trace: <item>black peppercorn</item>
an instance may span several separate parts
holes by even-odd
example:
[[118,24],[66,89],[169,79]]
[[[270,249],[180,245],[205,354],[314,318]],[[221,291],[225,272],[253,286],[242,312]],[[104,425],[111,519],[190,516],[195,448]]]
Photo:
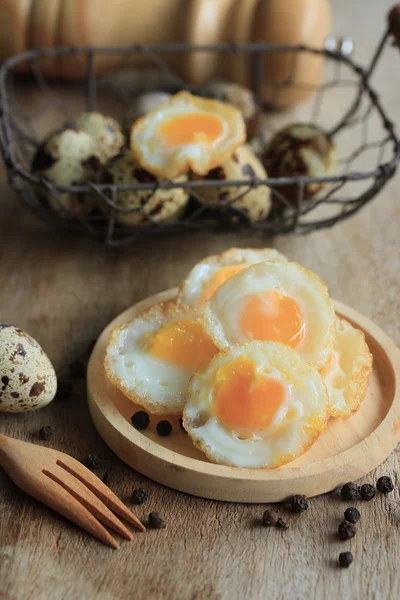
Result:
[[45,426],[40,429],[39,434],[40,439],[47,441],[48,441],[52,438],[53,432],[53,431],[51,426]]
[[288,504],[288,508],[289,508],[291,512],[297,513],[301,513],[308,509],[309,506],[307,498],[303,495],[295,495],[289,500]]
[[391,478],[387,476],[383,476],[378,479],[377,483],[377,487],[378,491],[384,494],[386,494],[392,492],[394,488],[394,486],[393,482]]
[[100,460],[97,456],[93,454],[89,454],[84,460],[84,463],[83,463],[86,467],[92,471],[98,470],[101,464]]
[[264,525],[269,527],[274,526],[276,526],[279,518],[279,514],[277,511],[273,510],[266,510],[263,515],[262,521]]
[[338,526],[338,532],[341,539],[346,540],[347,540],[355,536],[356,532],[356,528],[354,524],[349,522],[345,520],[345,521]]
[[158,422],[156,429],[157,429],[157,433],[161,436],[165,437],[169,435],[172,431],[172,426],[170,422],[166,420],[161,420],[163,421]]
[[144,503],[148,498],[148,494],[146,490],[142,488],[138,488],[133,491],[132,498],[133,503],[136,504],[140,505]]
[[72,361],[69,366],[71,377],[76,378],[74,379],[84,378],[86,371],[85,365],[80,361]]
[[369,501],[373,499],[375,497],[376,493],[376,489],[373,485],[369,484],[363,484],[360,488],[360,495],[363,500]]
[[157,529],[161,529],[167,527],[163,518],[159,513],[155,512],[151,512],[149,515],[149,519],[148,524],[150,528]]
[[360,518],[360,512],[354,507],[350,507],[345,510],[344,515],[345,520],[349,522],[354,524],[358,522]]
[[280,516],[277,520],[276,527],[279,529],[285,530],[286,531],[289,527],[289,526]]
[[340,567],[347,568],[348,568],[353,561],[353,556],[351,552],[341,552],[339,556],[339,561]]
[[347,482],[341,489],[341,498],[346,501],[356,500],[359,496],[359,489],[357,485],[351,482]]
[[148,426],[150,422],[150,419],[148,414],[144,411],[138,411],[132,415],[131,420],[133,426],[138,430],[145,430]]
[[61,380],[58,380],[56,396],[56,399],[63,400],[68,400],[72,394],[73,390],[73,386],[71,381],[67,380]]

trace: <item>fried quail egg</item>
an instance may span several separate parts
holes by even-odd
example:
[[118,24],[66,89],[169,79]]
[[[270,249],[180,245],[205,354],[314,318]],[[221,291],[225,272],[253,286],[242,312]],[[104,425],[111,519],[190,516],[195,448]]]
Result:
[[204,331],[200,315],[190,307],[176,306],[173,302],[154,306],[140,315],[132,321],[115,329],[111,335],[105,358],[105,369],[109,380],[134,402],[141,405],[154,414],[181,414],[190,379],[197,370],[209,363],[218,350],[212,341]]
[[[152,189],[119,191],[114,201],[119,209],[116,213],[116,220],[120,225],[131,226],[142,224],[149,224],[153,222],[165,222],[178,218],[185,209],[189,196],[188,191],[182,188],[164,189],[159,188],[155,191]],[[157,178],[142,168],[133,157],[129,149],[110,160],[101,172],[100,179],[102,183],[125,184],[157,183]],[[187,180],[187,176],[183,175],[175,179],[176,182],[183,182]],[[100,208],[105,209],[104,203]]]
[[216,180],[233,180],[241,182],[243,186],[227,186],[219,187],[213,186],[196,189],[196,194],[203,203],[213,203],[214,207],[225,206],[231,206],[241,210],[252,221],[262,221],[268,216],[271,207],[270,190],[268,186],[264,185],[252,186],[255,179],[263,180],[267,179],[267,174],[262,164],[247,144],[240,147],[223,163],[209,171],[206,176],[201,178],[193,174],[193,179]]
[[198,371],[191,380],[183,415],[183,425],[196,447],[202,450],[211,461],[230,466],[252,468],[277,468],[302,454],[312,445],[326,425],[328,417],[328,395],[321,376],[315,368],[301,358],[297,352],[280,343],[254,341],[246,344],[233,346],[215,356],[209,365]]
[[346,418],[356,412],[365,397],[372,369],[372,356],[366,343],[363,332],[355,328],[346,321],[338,318],[336,322],[336,330],[334,348],[331,356],[328,362],[320,372],[328,391],[329,399],[329,411],[332,416]]
[[185,281],[181,284],[178,297],[180,303],[198,308],[203,306],[205,302],[211,298],[219,287],[232,276],[249,266],[255,264],[262,262],[279,260],[286,261],[286,257],[274,249],[248,249],[232,248],[219,255],[208,256],[194,266]]
[[130,141],[133,154],[143,168],[157,176],[172,179],[190,170],[200,175],[204,175],[230,157],[236,148],[245,142],[246,130],[242,114],[238,109],[226,103],[199,97],[184,91],[175,95],[142,118],[137,120],[131,130]]
[[335,313],[329,298],[327,287],[315,274],[296,263],[281,261],[271,261],[253,265],[234,275],[222,285],[205,305],[204,312],[205,328],[218,347],[224,348],[236,343],[242,343],[254,340],[280,342],[298,351],[303,358],[319,368],[323,367],[329,358],[333,349],[335,330]]

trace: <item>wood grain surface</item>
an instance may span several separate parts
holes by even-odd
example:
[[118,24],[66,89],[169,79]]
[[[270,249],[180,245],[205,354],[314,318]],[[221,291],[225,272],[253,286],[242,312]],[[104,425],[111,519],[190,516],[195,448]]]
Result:
[[[108,470],[110,487],[128,506],[133,489],[141,485],[149,491],[149,500],[135,511],[141,519],[154,510],[162,513],[168,525],[164,530],[135,535],[132,542],[123,542],[118,552],[106,548],[18,490],[1,470],[0,475],[0,597],[8,600],[75,599],[266,599],[394,599],[400,597],[398,558],[400,553],[399,454],[395,451],[377,471],[365,479],[372,482],[383,473],[393,476],[396,486],[392,495],[357,504],[362,514],[356,537],[348,542],[338,541],[335,532],[347,505],[334,493],[311,500],[309,511],[299,516],[287,516],[290,527],[287,531],[263,528],[257,524],[266,506],[223,503],[191,497],[151,482],[124,465],[102,442],[90,420],[86,398],[85,381],[74,380],[74,393],[70,401],[57,400],[38,412],[15,415],[0,414],[0,433],[38,442],[39,427],[51,424],[55,434],[47,444],[78,459],[95,452],[102,460],[101,475]],[[217,253],[233,245],[262,247],[269,244],[318,273],[326,281],[332,295],[373,320],[400,345],[400,226],[399,177],[392,180],[382,193],[357,216],[331,230],[318,232],[306,237],[281,237],[267,240],[258,236],[225,234],[216,237],[201,234],[151,239],[120,250],[109,250],[88,240],[49,230],[20,206],[2,174],[0,193],[0,320],[16,324],[38,339],[52,359],[59,374],[65,374],[72,359],[88,360],[88,345],[117,314],[142,298],[176,285],[192,265],[206,254]],[[391,6],[390,0],[334,0],[334,31],[353,36],[357,59],[365,63],[382,31],[385,11]],[[386,68],[377,73],[375,84],[385,99],[385,105],[393,120],[400,119],[399,88],[400,56],[393,48]],[[348,571],[336,568],[338,553],[350,549],[356,558]],[[35,96],[27,91],[26,104],[35,104]]]

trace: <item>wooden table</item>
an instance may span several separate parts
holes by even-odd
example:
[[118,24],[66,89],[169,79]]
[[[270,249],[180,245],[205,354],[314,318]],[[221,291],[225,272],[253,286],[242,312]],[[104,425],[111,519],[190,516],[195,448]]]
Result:
[[[160,510],[167,522],[167,529],[135,535],[133,543],[123,543],[118,553],[108,549],[23,494],[0,471],[0,597],[10,599],[128,599],[153,598],[177,599],[308,598],[400,598],[398,559],[400,549],[398,487],[392,495],[361,506],[362,516],[356,537],[348,543],[338,541],[334,535],[346,505],[333,494],[311,500],[309,511],[298,518],[290,518],[290,529],[286,532],[255,526],[265,507],[260,505],[239,505],[201,500],[157,485],[137,474],[116,458],[100,439],[91,422],[87,407],[84,380],[75,381],[73,397],[67,401],[57,400],[41,411],[17,415],[0,414],[0,432],[28,440],[36,440],[40,426],[51,425],[55,431],[50,445],[80,459],[89,453],[96,453],[102,460],[101,474],[109,469],[110,486],[127,504],[134,488],[144,486],[149,492],[149,501],[136,511],[143,519],[150,510]],[[369,316],[400,344],[399,225],[398,177],[391,182],[380,195],[356,217],[334,228],[304,237],[281,237],[266,241],[259,236],[225,234],[217,237],[201,234],[148,240],[120,250],[109,250],[89,240],[50,230],[20,207],[1,174],[0,227],[0,320],[18,325],[38,339],[52,359],[59,374],[67,372],[69,363],[76,358],[88,359],[88,344],[115,315],[136,301],[178,283],[192,265],[206,254],[217,253],[233,245],[262,247],[266,242],[318,273],[328,283],[332,296]],[[369,57],[383,28],[383,16],[390,0],[334,0],[335,31],[353,35],[357,58]],[[399,91],[392,78],[400,66],[400,58],[394,51],[391,56],[392,73],[381,72],[376,80],[392,119],[400,118]],[[384,465],[365,479],[372,482],[381,474],[390,474],[397,483],[398,456],[395,451]],[[356,558],[349,571],[336,568],[338,553],[349,548]]]

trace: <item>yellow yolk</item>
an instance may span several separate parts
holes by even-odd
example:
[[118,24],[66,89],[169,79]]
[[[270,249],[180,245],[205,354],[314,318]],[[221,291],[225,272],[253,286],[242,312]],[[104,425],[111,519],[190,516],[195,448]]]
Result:
[[211,298],[215,293],[219,287],[234,275],[244,269],[248,265],[232,265],[220,268],[214,275],[206,285],[203,290],[200,301],[202,305]]
[[257,432],[270,425],[285,398],[285,387],[274,378],[257,376],[255,362],[243,356],[219,368],[215,375],[215,411],[218,418],[223,425],[229,429],[237,430],[242,428]]
[[176,116],[162,123],[160,127],[160,132],[162,137],[168,146],[176,146],[198,142],[204,142],[211,143],[221,136],[223,129],[223,124],[220,118],[211,114],[194,112],[194,113]]
[[240,328],[243,334],[250,340],[271,341],[280,342],[294,348],[303,340],[305,326],[301,311],[296,301],[288,296],[276,291],[269,291],[261,294],[251,296],[241,314],[240,321]]
[[197,322],[189,320],[178,320],[167,323],[160,328],[152,339],[149,349],[149,353],[154,357],[162,360],[176,366],[196,370],[204,366],[209,363],[218,350],[214,344],[206,335],[201,324]]

